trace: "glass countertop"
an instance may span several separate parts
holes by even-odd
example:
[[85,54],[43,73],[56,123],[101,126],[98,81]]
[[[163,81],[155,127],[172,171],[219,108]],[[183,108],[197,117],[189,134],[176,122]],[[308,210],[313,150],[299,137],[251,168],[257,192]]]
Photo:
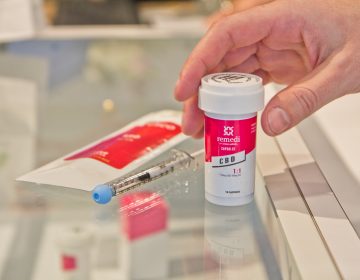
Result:
[[[58,243],[70,232],[83,231],[92,233],[92,241],[86,244],[91,258],[89,262],[90,279],[236,279],[240,276],[244,279],[282,279],[280,272],[268,234],[269,228],[263,223],[259,207],[260,196],[267,196],[261,174],[257,173],[255,201],[249,205],[238,207],[224,207],[211,204],[205,201],[204,196],[203,167],[195,171],[185,171],[162,178],[124,196],[120,196],[107,205],[97,205],[91,199],[90,193],[78,191],[59,189],[55,187],[26,184],[22,187],[29,196],[36,196],[43,204],[29,209],[16,209],[16,224],[13,219],[4,221],[6,225],[11,224],[15,225],[14,241],[10,247],[3,275],[18,279],[20,274],[31,273],[33,279],[48,279],[49,275],[54,279],[63,279],[62,264],[62,248]],[[135,198],[139,204],[129,212],[123,198]],[[29,270],[9,270],[18,263],[24,263]],[[24,251],[20,259],[13,254],[19,250]],[[30,266],[29,261],[32,255],[37,257],[32,259]],[[152,205],[149,209],[149,201],[144,198],[149,198]]]
[[[40,119],[41,125],[35,134],[17,127],[16,118],[9,117],[9,123],[3,124],[1,129],[15,129],[13,133],[7,130],[6,138],[2,138],[3,150],[6,154],[3,160],[2,181],[3,200],[1,206],[0,234],[6,246],[2,247],[0,255],[0,279],[50,279],[66,279],[64,255],[67,247],[62,244],[69,234],[76,240],[78,232],[92,236],[83,248],[76,248],[78,254],[83,249],[89,257],[86,266],[88,273],[77,279],[237,279],[278,279],[282,278],[272,246],[267,234],[268,230],[262,220],[261,213],[266,205],[258,203],[262,195],[270,205],[262,177],[257,171],[256,178],[256,197],[253,203],[239,207],[224,207],[213,205],[205,201],[204,194],[203,166],[193,169],[180,171],[145,185],[131,192],[125,197],[148,197],[157,202],[153,208],[147,209],[148,204],[139,203],[134,214],[127,211],[123,201],[124,196],[120,196],[107,205],[98,205],[92,201],[90,192],[86,192],[54,186],[40,185],[13,181],[21,168],[24,173],[22,162],[33,162],[35,166],[68,152],[76,143],[93,141],[96,136],[110,129],[102,124],[114,122],[120,125],[134,117],[124,115],[118,121],[116,114],[106,116],[101,120],[98,112],[91,106],[91,99],[82,98],[81,105],[75,106],[76,97],[72,98],[67,94],[51,96],[41,104],[42,112]],[[202,141],[189,139],[179,147],[190,152],[202,147]],[[140,230],[146,232],[138,237],[129,237],[129,222],[135,231]],[[164,154],[148,163],[149,165],[159,161],[169,153]],[[92,132],[87,135],[77,130],[88,130]],[[74,122],[69,121],[76,116],[80,117]],[[152,228],[159,223],[164,223],[158,228]],[[135,221],[140,218],[140,225]],[[21,265],[21,270],[15,268]]]

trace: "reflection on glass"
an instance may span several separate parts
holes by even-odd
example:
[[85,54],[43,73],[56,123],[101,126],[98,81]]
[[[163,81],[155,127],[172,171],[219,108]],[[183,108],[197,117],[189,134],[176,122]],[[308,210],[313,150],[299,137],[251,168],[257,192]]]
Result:
[[210,203],[206,203],[205,208],[205,270],[211,270],[218,269],[219,274],[219,279],[240,279],[241,274],[247,274],[251,271],[250,267],[256,262],[256,236],[253,222],[254,218],[253,212],[253,203],[247,205],[236,207],[217,206]]
[[121,220],[123,241],[121,246],[122,250],[122,269],[125,275],[125,279],[163,279],[167,277],[168,271],[168,206],[165,200],[159,194],[150,192],[139,192],[120,197],[121,213]]
[[72,226],[64,229],[58,233],[58,245],[60,256],[60,262],[63,279],[84,280],[88,280],[90,277],[91,265],[90,261],[91,261],[90,255],[93,236],[92,232],[89,228],[82,226]]
[[21,196],[17,197],[16,189],[14,185],[14,178],[33,168],[35,163],[35,144],[37,128],[37,89],[35,84],[31,81],[11,78],[0,77],[0,136],[0,190],[2,195],[1,204],[12,203],[16,202]]
[[109,205],[105,206],[101,205],[101,207],[95,207],[95,211],[94,211],[96,223],[95,238],[93,246],[94,246],[94,260],[93,269],[98,270],[105,269],[118,270],[121,262],[120,255],[120,240],[117,211],[117,205]]

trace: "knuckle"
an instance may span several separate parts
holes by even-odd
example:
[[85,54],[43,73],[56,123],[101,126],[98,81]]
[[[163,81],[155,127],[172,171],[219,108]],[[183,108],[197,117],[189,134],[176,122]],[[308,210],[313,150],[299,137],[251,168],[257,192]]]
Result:
[[293,89],[293,94],[296,99],[297,104],[299,105],[300,109],[302,112],[301,113],[307,116],[311,114],[318,109],[319,105],[319,97],[317,93],[315,91],[305,87],[296,87],[294,88]]
[[217,22],[211,27],[210,33],[215,34],[216,37],[224,43],[224,45],[229,45],[229,49],[235,49],[237,44],[233,34],[233,30],[231,27],[232,16],[230,15],[223,18]]

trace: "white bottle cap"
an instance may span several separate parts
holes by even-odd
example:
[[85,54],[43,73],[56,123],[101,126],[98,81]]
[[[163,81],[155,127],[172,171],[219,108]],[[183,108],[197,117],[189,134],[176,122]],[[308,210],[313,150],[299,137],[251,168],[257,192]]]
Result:
[[256,75],[232,72],[211,74],[202,78],[201,85],[199,91],[199,107],[206,112],[218,114],[223,114],[236,115],[253,113],[262,109],[264,105],[264,89],[261,78]]

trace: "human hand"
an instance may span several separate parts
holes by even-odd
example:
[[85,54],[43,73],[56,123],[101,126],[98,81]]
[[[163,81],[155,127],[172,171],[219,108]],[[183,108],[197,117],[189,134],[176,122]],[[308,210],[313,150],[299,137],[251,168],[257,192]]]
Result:
[[198,107],[197,92],[202,77],[210,73],[229,71],[253,73],[262,77],[265,83],[272,81],[290,85],[275,96],[267,105],[262,115],[262,126],[265,132],[272,136],[277,135],[292,127],[327,103],[346,94],[360,91],[360,76],[359,72],[360,60],[360,3],[356,0],[279,0],[225,17],[212,26],[193,51],[184,66],[176,86],[175,93],[176,100],[184,101],[183,133],[197,137],[203,136],[203,113]]

